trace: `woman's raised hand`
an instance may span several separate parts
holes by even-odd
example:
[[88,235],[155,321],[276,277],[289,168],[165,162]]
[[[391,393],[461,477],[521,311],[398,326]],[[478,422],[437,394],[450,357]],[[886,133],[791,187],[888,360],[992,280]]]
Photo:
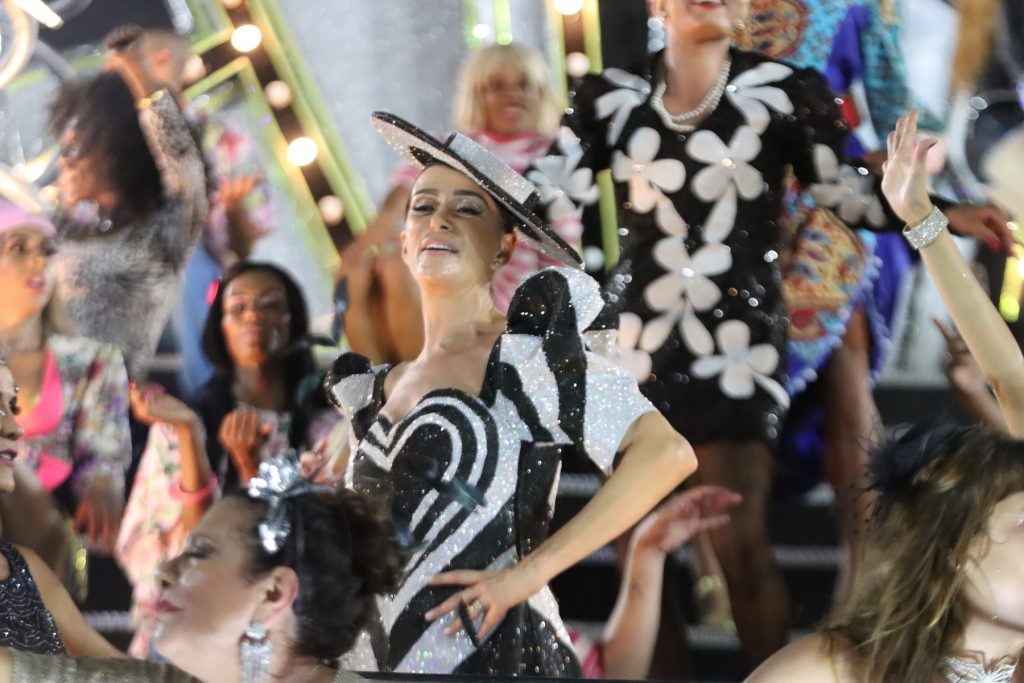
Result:
[[272,426],[263,422],[258,411],[249,407],[240,407],[228,414],[221,424],[218,436],[221,444],[228,453],[239,472],[240,481],[245,484],[257,474],[260,461],[260,450],[269,438]]
[[882,187],[885,196],[894,212],[908,225],[916,225],[923,221],[931,212],[933,207],[928,191],[929,175],[926,164],[927,153],[937,142],[933,137],[917,141],[917,124],[919,113],[915,111],[900,118],[895,129],[887,136],[888,159],[885,163]]
[[141,386],[132,384],[129,391],[129,399],[133,415],[141,422],[148,425],[152,425],[156,422],[163,422],[175,427],[184,426],[194,426],[198,421],[198,416],[192,409],[183,402],[167,393],[159,384],[152,383]]

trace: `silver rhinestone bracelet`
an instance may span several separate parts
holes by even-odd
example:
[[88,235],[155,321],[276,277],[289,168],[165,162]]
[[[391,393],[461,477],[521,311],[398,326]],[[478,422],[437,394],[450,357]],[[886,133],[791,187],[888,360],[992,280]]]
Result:
[[933,208],[930,214],[920,223],[913,227],[906,227],[903,231],[904,236],[915,250],[919,250],[935,241],[938,237],[948,227],[948,218],[937,208]]

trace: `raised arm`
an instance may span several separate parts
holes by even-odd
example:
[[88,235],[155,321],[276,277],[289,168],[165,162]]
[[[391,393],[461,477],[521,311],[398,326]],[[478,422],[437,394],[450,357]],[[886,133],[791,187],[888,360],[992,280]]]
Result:
[[977,280],[947,229],[944,216],[934,208],[927,194],[928,177],[925,162],[927,152],[935,143],[934,139],[917,140],[917,112],[901,119],[888,139],[889,158],[883,180],[883,189],[892,208],[907,225],[905,234],[917,248],[968,348],[995,392],[1009,432],[1016,437],[1024,437],[1024,358],[1014,337]]
[[685,544],[696,534],[728,523],[727,509],[741,501],[740,495],[718,486],[698,486],[673,496],[638,525],[631,536],[617,601],[605,627],[602,661],[606,677],[617,679],[645,679],[648,675],[655,647],[660,621],[661,598],[666,556]]

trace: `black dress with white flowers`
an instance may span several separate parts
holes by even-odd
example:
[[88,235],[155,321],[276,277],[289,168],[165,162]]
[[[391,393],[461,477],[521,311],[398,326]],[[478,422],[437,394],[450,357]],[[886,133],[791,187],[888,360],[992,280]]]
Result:
[[559,478],[562,448],[575,449],[608,474],[621,441],[634,419],[655,409],[640,393],[633,378],[600,352],[612,345],[617,321],[595,281],[578,270],[550,267],[533,276],[517,289],[509,308],[507,330],[493,346],[479,395],[448,388],[429,392],[406,416],[391,422],[382,412],[387,366],[371,367],[368,359],[349,352],[337,360],[328,381],[328,393],[352,424],[353,451],[345,481],[348,486],[390,504],[395,525],[411,554],[402,585],[396,595],[378,598],[379,620],[370,630],[374,662],[381,671],[436,674],[495,674],[507,676],[580,676],[579,666],[553,595],[547,587],[508,612],[493,634],[477,647],[463,631],[453,638],[443,634],[454,615],[427,624],[423,613],[452,596],[456,588],[428,586],[426,581],[436,573],[464,569],[502,569],[515,564],[546,540]]
[[645,76],[613,68],[585,78],[573,94],[557,144],[526,174],[538,187],[552,219],[573,211],[592,198],[595,172],[610,168],[618,207],[620,259],[607,284],[610,301],[620,310],[621,360],[642,383],[642,391],[692,444],[728,440],[757,440],[773,445],[790,401],[785,388],[786,311],[781,292],[780,256],[786,249],[779,225],[787,168],[827,207],[855,201],[863,205],[861,227],[884,228],[896,221],[878,197],[878,182],[864,170],[839,161],[848,131],[840,112],[840,102],[817,71],[792,67],[752,53],[732,49],[728,84],[719,104],[696,129],[685,133],[669,127],[651,105],[651,94],[661,69],[661,55],[655,55]]

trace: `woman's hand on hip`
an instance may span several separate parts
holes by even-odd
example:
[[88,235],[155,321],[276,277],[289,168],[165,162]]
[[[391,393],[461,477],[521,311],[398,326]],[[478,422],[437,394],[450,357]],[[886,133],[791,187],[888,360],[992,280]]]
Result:
[[471,637],[480,642],[486,639],[502,621],[509,610],[519,604],[524,602],[544,587],[545,583],[533,577],[527,566],[522,564],[507,569],[492,571],[458,570],[435,575],[427,583],[432,586],[463,586],[464,588],[425,614],[426,621],[432,622],[449,613],[454,613],[455,619],[445,631],[446,635],[452,636],[465,627],[460,611],[476,626]]

